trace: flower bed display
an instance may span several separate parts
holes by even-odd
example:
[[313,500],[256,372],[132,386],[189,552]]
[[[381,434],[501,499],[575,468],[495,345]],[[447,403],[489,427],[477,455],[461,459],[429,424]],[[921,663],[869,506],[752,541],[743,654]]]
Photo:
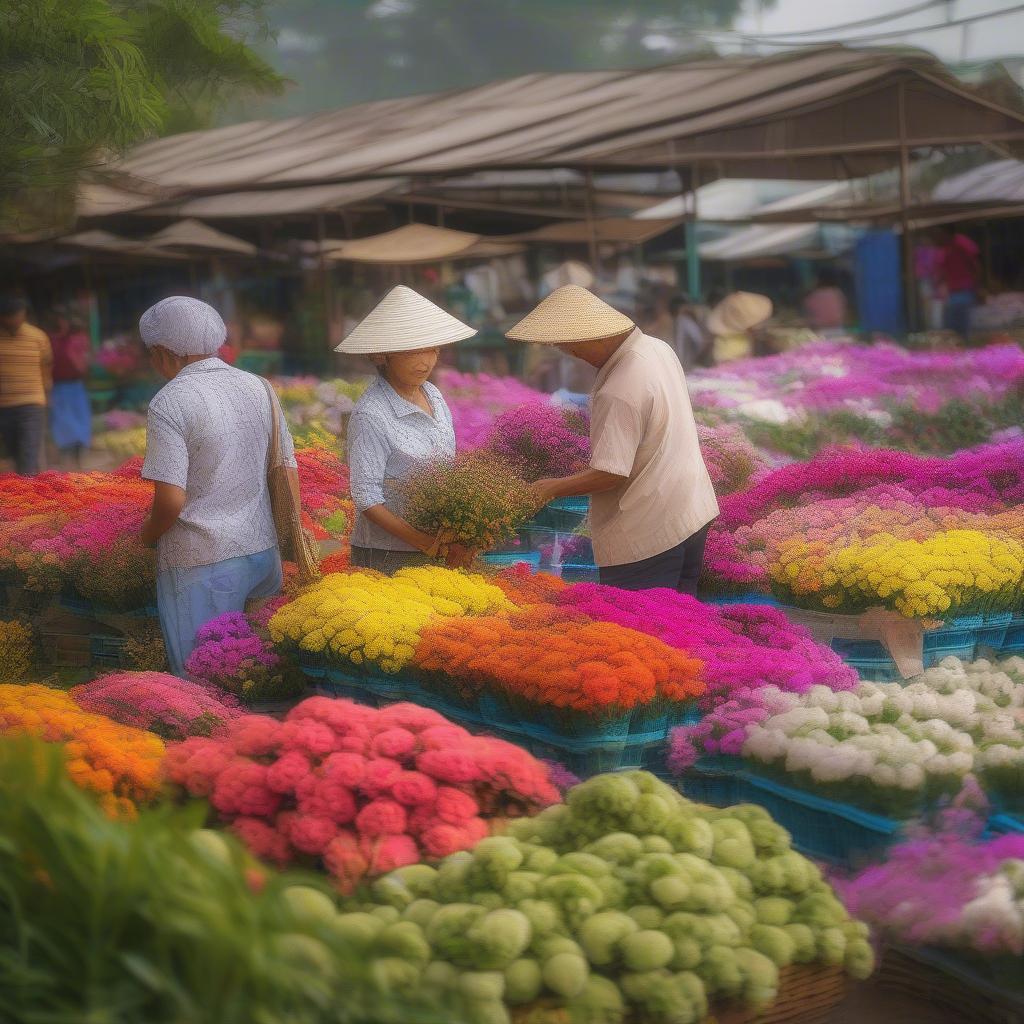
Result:
[[687,375],[695,412],[712,422],[728,422],[739,426],[757,446],[805,459],[831,444],[856,442],[944,454],[989,440],[998,430],[1019,424],[1019,389],[1024,383],[1024,353],[1017,345],[1003,344],[981,349],[943,352],[915,352],[890,344],[863,345],[822,342],[768,358],[747,359]]
[[234,697],[216,688],[189,681],[161,672],[121,672],[98,677],[69,691],[71,696],[83,710],[109,718],[122,724],[150,731],[165,739],[182,739],[188,736],[209,736],[223,728],[227,722],[243,714],[243,708]]
[[344,890],[350,890],[365,877],[469,848],[489,833],[491,821],[534,811],[560,799],[546,766],[519,748],[494,738],[472,736],[431,710],[406,703],[375,710],[344,701],[314,696],[293,708],[284,722],[261,716],[245,716],[229,722],[225,734],[212,738],[190,738],[167,749],[167,776],[194,796],[208,796],[214,809],[257,855],[282,864],[298,859],[321,862]]
[[1024,704],[1024,659],[1012,658],[995,664],[982,660],[967,665],[951,657],[907,685],[863,683],[854,692],[836,692],[818,686],[802,694],[785,693],[773,686],[741,694],[710,712],[699,722],[681,727],[671,734],[669,769],[682,774],[706,755],[740,757],[746,769],[826,797],[894,818],[909,817],[957,794],[970,773],[975,773],[983,785],[1013,801],[1019,789],[1024,756],[1024,728],[1014,711]]
[[551,397],[527,386],[516,378],[464,373],[443,367],[436,375],[437,384],[451,410],[458,449],[463,450],[481,447],[490,432],[495,417],[508,410],[529,403],[547,403]]
[[789,849],[789,836],[756,807],[735,807],[720,811],[689,802],[645,772],[602,775],[570,790],[566,803],[510,825],[507,835],[484,839],[471,852],[452,855],[435,869],[424,864],[400,869],[377,881],[338,926],[361,939],[368,957],[394,956],[400,948],[408,981],[462,999],[469,1021],[507,1020],[505,1006],[561,1009],[578,1020],[700,1021],[723,1003],[736,1002],[765,1010],[778,997],[780,973],[797,965],[842,966],[855,977],[865,978],[874,967],[866,926],[850,918],[814,865]]
[[896,452],[848,449],[824,452],[808,463],[775,469],[747,491],[723,499],[722,512],[709,537],[705,570],[709,585],[723,589],[760,590],[796,607],[854,613],[879,605],[911,618],[947,617],[1019,607],[1024,569],[1024,449],[1023,441],[964,451],[948,459],[922,459]]
[[110,814],[129,815],[134,813],[136,803],[149,802],[157,795],[162,778],[163,742],[153,733],[115,722],[103,715],[85,711],[69,694],[39,685],[18,685],[0,683],[0,735],[30,735],[46,741],[65,744],[68,775],[77,785],[98,795],[105,810]]
[[510,465],[525,480],[567,476],[585,469],[590,458],[589,419],[587,412],[561,408],[544,401],[521,405],[500,414],[496,417],[483,446]]

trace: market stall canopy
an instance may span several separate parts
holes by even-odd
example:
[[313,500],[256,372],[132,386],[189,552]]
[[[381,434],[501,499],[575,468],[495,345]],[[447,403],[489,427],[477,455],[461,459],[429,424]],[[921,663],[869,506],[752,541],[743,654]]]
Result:
[[943,180],[933,190],[932,199],[943,202],[970,202],[990,204],[1000,202],[1024,203],[1024,162],[1009,159],[995,161]]
[[815,225],[796,224],[774,226],[758,225],[733,231],[722,238],[699,245],[700,259],[714,261],[741,261],[771,256],[796,254],[814,247],[819,237],[819,228]]
[[[721,179],[699,187],[696,191],[696,217],[701,222],[728,222],[749,220],[751,216],[784,198],[799,194],[806,194],[809,190],[806,182],[747,179]],[[678,195],[632,215],[637,219],[680,218],[686,215],[689,209],[686,196]]]
[[568,244],[587,244],[592,241],[640,244],[663,234],[681,222],[680,217],[655,219],[641,219],[621,217],[553,223],[512,237],[519,240],[537,243]]
[[522,250],[524,246],[498,239],[489,239],[477,234],[421,224],[409,224],[391,231],[361,239],[324,243],[325,257],[333,260],[380,264],[412,264],[449,259],[478,258],[512,254]]
[[641,171],[703,163],[712,176],[828,179],[863,175],[895,165],[901,144],[911,148],[1024,139],[1024,114],[991,103],[947,74],[939,61],[930,55],[893,50],[858,50],[829,46],[769,57],[746,56],[696,60],[653,69],[528,75],[465,90],[371,102],[331,112],[276,121],[257,121],[146,142],[107,170],[123,188],[165,188],[185,196],[269,186],[295,186],[399,176],[444,176],[486,169],[556,167]]
[[174,215],[193,217],[232,218],[253,218],[323,212],[339,209],[394,193],[405,192],[406,179],[393,178],[291,188],[239,191],[203,196],[155,205],[143,210],[136,207],[135,211],[159,216]]
[[85,231],[57,239],[56,244],[113,256],[130,256],[173,260],[186,259],[186,255],[151,246],[149,239],[133,239],[120,236],[107,231],[97,229]]
[[258,251],[256,246],[244,240],[217,230],[197,220],[189,219],[173,224],[153,234],[146,242],[151,248],[182,250],[193,252],[255,256]]

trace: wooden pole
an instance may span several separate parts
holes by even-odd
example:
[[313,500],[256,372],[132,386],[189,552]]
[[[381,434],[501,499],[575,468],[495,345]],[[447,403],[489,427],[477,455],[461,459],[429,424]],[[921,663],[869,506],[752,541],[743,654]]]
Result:
[[901,81],[898,86],[899,180],[902,262],[903,266],[903,304],[905,319],[905,331],[911,333],[917,327],[915,293],[914,260],[909,221],[909,207],[911,202],[909,172],[909,150],[907,144],[906,111],[906,84]]
[[690,301],[697,304],[702,304],[702,287],[698,232],[698,190],[700,186],[699,166],[693,165],[689,176],[690,192],[689,214],[686,225],[687,285]]
[[325,350],[329,350],[330,346],[331,330],[330,286],[330,277],[324,250],[326,234],[325,225],[325,218],[323,213],[318,213],[316,220],[319,256],[319,273],[323,313]]

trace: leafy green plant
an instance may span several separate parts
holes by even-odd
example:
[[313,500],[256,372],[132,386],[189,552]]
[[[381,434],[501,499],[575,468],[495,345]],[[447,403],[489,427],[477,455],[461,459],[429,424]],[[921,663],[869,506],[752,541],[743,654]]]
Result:
[[206,812],[202,804],[143,811],[135,823],[111,820],[65,777],[60,748],[22,740],[0,742],[0,1020],[17,1024],[72,1022],[115,1024],[337,1024],[446,1019],[411,1005],[414,994],[382,990],[337,924],[337,911],[321,882],[292,873],[265,873],[234,840],[200,828]]

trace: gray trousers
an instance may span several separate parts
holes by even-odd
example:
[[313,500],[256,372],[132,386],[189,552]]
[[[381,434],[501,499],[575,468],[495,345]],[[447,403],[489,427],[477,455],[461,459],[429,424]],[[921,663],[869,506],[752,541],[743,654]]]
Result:
[[45,406],[35,404],[0,408],[0,439],[9,456],[14,460],[17,473],[24,476],[36,476],[40,471],[46,416]]

